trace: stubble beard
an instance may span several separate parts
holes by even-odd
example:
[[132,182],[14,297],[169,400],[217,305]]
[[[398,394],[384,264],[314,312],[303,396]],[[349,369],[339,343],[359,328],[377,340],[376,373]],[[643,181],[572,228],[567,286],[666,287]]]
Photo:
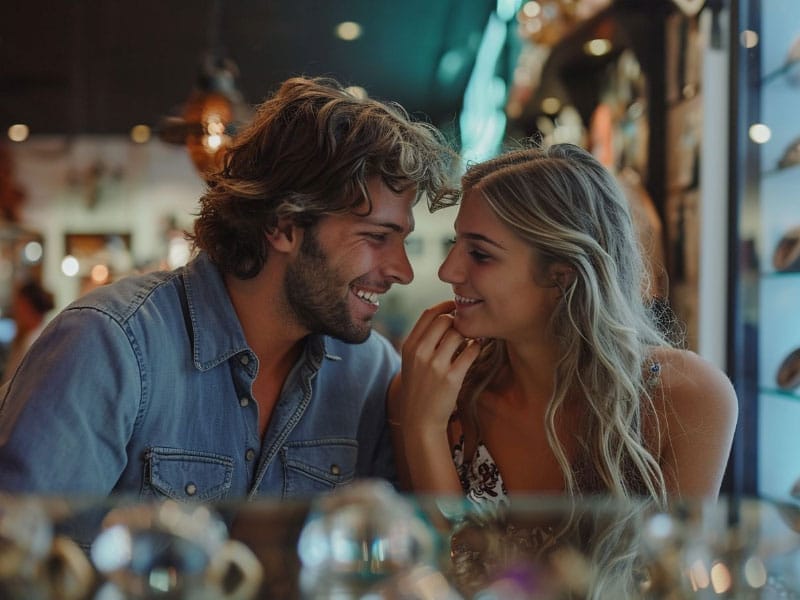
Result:
[[[298,258],[287,267],[284,282],[284,289],[289,309],[300,325],[312,333],[327,335],[352,344],[362,343],[369,337],[371,330],[371,321],[356,322],[351,316],[348,300],[350,294],[349,283],[342,280],[337,272],[330,266],[327,255],[319,244],[313,229],[306,229]],[[342,289],[347,290],[344,297],[340,294]]]

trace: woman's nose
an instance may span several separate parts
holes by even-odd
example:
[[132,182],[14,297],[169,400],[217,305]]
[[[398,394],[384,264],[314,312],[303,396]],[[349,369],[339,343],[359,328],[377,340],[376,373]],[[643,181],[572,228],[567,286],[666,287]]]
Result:
[[438,270],[438,278],[444,282],[452,284],[462,282],[464,278],[463,271],[456,246],[452,246],[445,259]]

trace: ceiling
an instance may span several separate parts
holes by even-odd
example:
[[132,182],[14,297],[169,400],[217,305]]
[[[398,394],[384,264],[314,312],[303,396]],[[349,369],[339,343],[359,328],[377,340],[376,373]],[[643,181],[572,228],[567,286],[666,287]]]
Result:
[[[412,112],[443,127],[455,121],[487,18],[497,3],[493,0],[404,0],[400,3],[381,0],[227,0],[72,0],[68,2],[28,1],[7,3],[0,25],[0,132],[15,123],[27,123],[32,134],[126,134],[135,124],[156,124],[164,115],[177,114],[195,82],[205,53],[219,48],[239,67],[238,87],[249,104],[261,102],[285,79],[298,74],[333,76],[346,85],[360,85],[374,98],[397,100]],[[333,36],[336,24],[352,20],[363,25],[362,37],[347,43]]]

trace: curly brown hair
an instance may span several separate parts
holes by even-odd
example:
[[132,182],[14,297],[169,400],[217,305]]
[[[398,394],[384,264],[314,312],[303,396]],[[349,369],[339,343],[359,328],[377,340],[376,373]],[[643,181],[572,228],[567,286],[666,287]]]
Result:
[[372,204],[365,184],[368,177],[379,176],[390,189],[397,192],[416,186],[416,202],[425,195],[430,205],[455,202],[456,192],[451,183],[457,156],[440,132],[429,123],[412,119],[399,104],[355,97],[333,79],[296,77],[285,81],[274,96],[260,105],[251,124],[239,134],[225,157],[223,169],[209,177],[207,190],[200,201],[200,211],[190,238],[196,249],[204,250],[221,271],[244,279],[257,275],[267,260],[268,248],[265,233],[276,226],[280,218],[288,218],[300,227],[311,227],[324,215],[349,212],[366,201],[369,212]]

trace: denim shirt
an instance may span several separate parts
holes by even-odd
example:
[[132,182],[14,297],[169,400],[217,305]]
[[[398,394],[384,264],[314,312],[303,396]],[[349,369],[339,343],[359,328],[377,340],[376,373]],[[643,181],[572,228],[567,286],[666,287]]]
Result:
[[183,269],[131,277],[93,291],[57,314],[32,347],[11,381],[0,389],[0,489],[8,491],[84,495],[128,494],[139,498],[208,501],[266,496],[288,498],[308,496],[340,486],[358,477],[396,478],[385,416],[385,399],[390,380],[399,368],[399,356],[387,340],[374,331],[364,344],[348,344],[326,336],[309,335],[301,356],[288,375],[262,440],[259,434],[257,406],[252,395],[252,385],[259,367],[257,358],[247,344],[220,273],[203,252]]

